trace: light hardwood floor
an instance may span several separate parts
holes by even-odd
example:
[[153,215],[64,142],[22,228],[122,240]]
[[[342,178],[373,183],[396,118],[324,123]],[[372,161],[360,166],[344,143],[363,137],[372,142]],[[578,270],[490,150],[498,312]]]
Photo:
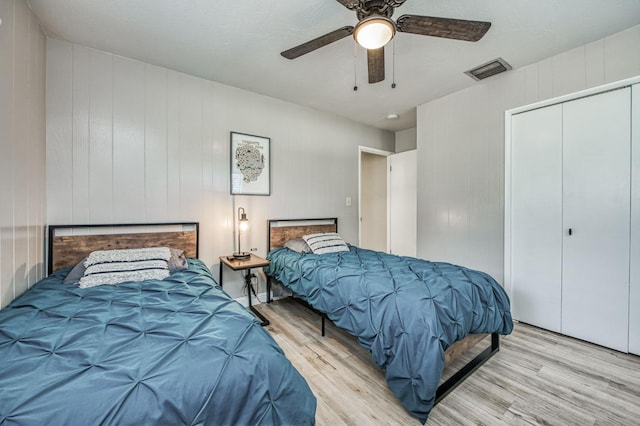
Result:
[[[516,324],[514,334],[501,338],[501,350],[432,410],[427,425],[512,425],[546,424],[555,425],[640,425],[640,357],[621,353],[523,324]],[[360,346],[355,339],[327,321],[326,337],[320,336],[320,317],[289,298],[256,307],[272,321],[267,328],[294,365],[306,379],[318,400],[317,425],[420,425],[419,421],[408,414],[386,385],[383,373],[373,362],[369,353]]]

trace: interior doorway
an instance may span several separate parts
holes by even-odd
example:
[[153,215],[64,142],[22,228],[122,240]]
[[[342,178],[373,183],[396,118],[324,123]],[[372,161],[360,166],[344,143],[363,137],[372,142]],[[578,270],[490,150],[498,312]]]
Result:
[[393,153],[389,152],[360,146],[359,151],[359,240],[358,247],[379,251],[388,252],[389,244],[388,221],[388,166],[387,157]]
[[412,150],[396,154],[360,146],[359,162],[359,247],[406,256],[416,256],[417,238],[417,150]]

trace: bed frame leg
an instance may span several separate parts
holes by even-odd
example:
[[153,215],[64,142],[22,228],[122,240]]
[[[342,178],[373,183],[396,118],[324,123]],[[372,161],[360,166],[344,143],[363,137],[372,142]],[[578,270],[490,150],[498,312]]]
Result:
[[[324,338],[326,330],[325,321],[327,317],[326,314],[323,313],[314,308],[302,299],[298,297],[295,297],[294,293],[293,300],[309,309],[314,312],[319,314],[321,317],[321,334]],[[271,279],[275,279],[270,276],[267,276],[267,303],[271,303],[271,296],[270,298],[271,290]]]
[[266,283],[267,300],[267,304],[269,304],[272,302],[271,291],[271,276],[267,276]]
[[491,333],[491,345],[473,359],[437,388],[435,404],[437,404],[479,367],[499,351],[499,333]]

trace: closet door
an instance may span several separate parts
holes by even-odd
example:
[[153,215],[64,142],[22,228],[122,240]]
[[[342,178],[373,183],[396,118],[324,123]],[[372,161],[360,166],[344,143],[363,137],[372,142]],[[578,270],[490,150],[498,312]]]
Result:
[[563,104],[563,226],[562,333],[622,351],[628,350],[630,217],[630,88],[625,88]]
[[511,181],[512,185],[511,197],[512,259],[511,264],[512,286],[512,311],[514,319],[557,332],[561,331],[561,279],[562,257],[562,105],[556,105],[519,114],[512,117]]
[[635,84],[632,89],[632,173],[631,224],[631,255],[630,276],[629,329],[629,352],[640,355],[640,84]]

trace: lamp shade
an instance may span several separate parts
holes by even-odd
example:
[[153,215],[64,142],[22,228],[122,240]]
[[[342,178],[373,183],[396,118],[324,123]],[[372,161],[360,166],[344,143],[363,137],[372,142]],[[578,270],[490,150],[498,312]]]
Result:
[[239,217],[238,222],[239,226],[239,230],[243,232],[248,230],[249,228],[249,222],[247,218],[247,215],[243,208],[239,208]]
[[249,223],[246,212],[244,208],[240,207],[238,210],[238,215],[237,246],[237,252],[233,253],[233,257],[237,259],[244,259],[250,257],[250,252],[243,252],[241,249],[241,234],[245,232],[249,229]]
[[395,35],[395,26],[392,20],[388,18],[380,16],[374,16],[360,21],[356,26],[353,35],[357,43],[364,48],[369,49],[377,49],[386,45]]

